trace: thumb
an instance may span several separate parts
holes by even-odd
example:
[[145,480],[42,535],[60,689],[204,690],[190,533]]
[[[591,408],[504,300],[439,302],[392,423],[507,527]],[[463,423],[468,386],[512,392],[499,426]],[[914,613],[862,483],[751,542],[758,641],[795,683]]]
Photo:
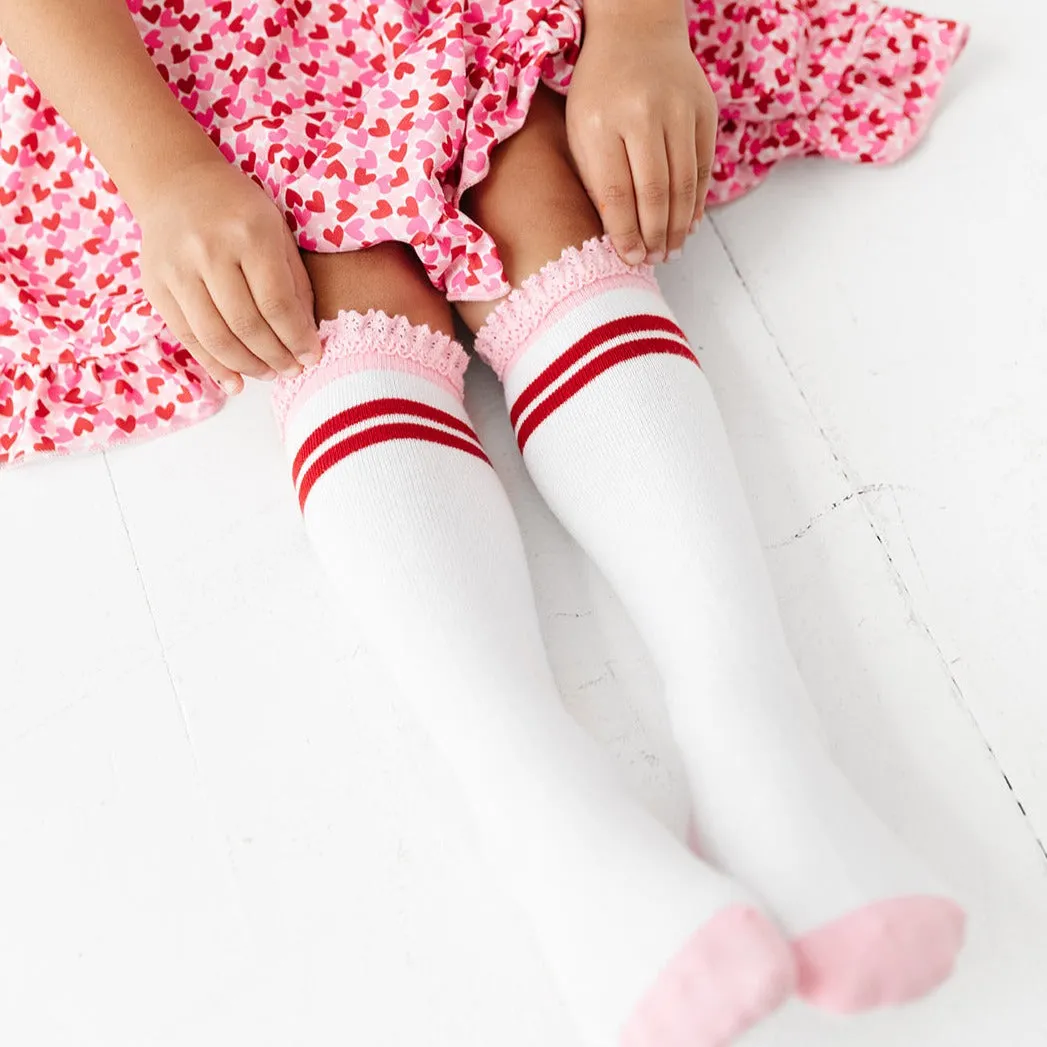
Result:
[[[296,296],[308,321],[308,329],[310,333],[303,356],[310,358],[309,363],[318,361],[322,353],[322,347],[315,316],[315,296],[310,278],[293,236],[288,229],[287,244],[287,259],[295,288]],[[316,361],[311,360],[315,355]]]

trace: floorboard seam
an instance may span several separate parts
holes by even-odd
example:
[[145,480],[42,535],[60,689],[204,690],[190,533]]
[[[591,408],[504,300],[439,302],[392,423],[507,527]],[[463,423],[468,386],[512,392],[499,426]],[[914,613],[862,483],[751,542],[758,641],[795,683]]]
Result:
[[969,703],[946,655],[923,616],[918,613],[911,593],[891,554],[887,544],[865,503],[864,494],[890,488],[890,484],[859,485],[834,445],[788,361],[760,303],[745,277],[725,237],[711,217],[710,222],[732,268],[742,286],[792,383],[821,437],[850,493],[836,503],[814,517],[806,527],[778,544],[783,545],[802,536],[822,518],[846,502],[857,498],[870,529],[879,544],[893,581],[906,607],[911,621],[919,627],[933,647],[937,658],[948,679],[955,700],[973,726],[1012,796],[1022,819],[1047,863],[1047,847],[1040,837],[1020,798],[1015,791]]
[[218,839],[224,841],[224,850],[228,868],[239,901],[241,894],[231,844],[221,826],[214,823],[214,811],[204,787],[204,777],[190,728],[188,716],[176,683],[142,573],[134,543],[124,512],[108,457],[104,452],[103,458],[137,576],[156,639],[161,660],[171,693],[174,698],[179,718],[188,746],[196,782],[207,799],[206,807],[212,820],[213,827]]
[[103,459],[129,549],[131,553],[137,578],[147,609],[166,677],[177,706],[184,734],[189,745],[195,770],[199,773],[199,765],[187,718],[162,639],[138,559],[137,554],[112,472],[108,456],[103,453]]

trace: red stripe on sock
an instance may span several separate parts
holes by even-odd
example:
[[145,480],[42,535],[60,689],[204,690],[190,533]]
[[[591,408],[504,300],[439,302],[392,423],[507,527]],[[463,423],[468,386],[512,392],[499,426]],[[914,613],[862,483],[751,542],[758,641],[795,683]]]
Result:
[[341,412],[328,419],[313,431],[303,444],[296,456],[292,468],[292,479],[296,484],[303,465],[308,456],[327,440],[355,424],[388,414],[405,414],[444,424],[476,440],[475,434],[469,425],[452,415],[422,402],[401,398],[390,397],[368,401]]
[[514,429],[522,413],[554,382],[582,358],[612,338],[647,331],[661,331],[675,334],[686,341],[686,336],[674,322],[664,317],[646,314],[617,318],[596,328],[577,342],[551,364],[523,390],[512,407],[510,417]]
[[530,436],[538,426],[579,391],[607,370],[616,365],[644,355],[669,354],[679,356],[698,364],[688,346],[666,339],[640,339],[610,348],[580,369],[537,406],[527,417],[517,432],[518,445],[522,453]]
[[299,491],[299,504],[303,511],[306,500],[313,486],[326,471],[349,456],[375,444],[397,440],[416,440],[438,444],[463,451],[490,465],[488,458],[480,447],[442,430],[418,423],[400,422],[380,424],[367,428],[332,446],[317,458],[304,474]]

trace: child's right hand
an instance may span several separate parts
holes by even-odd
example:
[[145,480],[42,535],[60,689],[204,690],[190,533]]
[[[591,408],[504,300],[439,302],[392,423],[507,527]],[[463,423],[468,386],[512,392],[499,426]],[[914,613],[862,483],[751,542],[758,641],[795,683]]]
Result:
[[274,203],[256,183],[219,156],[181,168],[136,206],[135,216],[142,231],[141,275],[146,295],[173,334],[223,388],[232,395],[242,390],[242,375],[269,380],[277,373],[292,375],[320,359],[321,345],[313,313],[313,289],[291,232]]

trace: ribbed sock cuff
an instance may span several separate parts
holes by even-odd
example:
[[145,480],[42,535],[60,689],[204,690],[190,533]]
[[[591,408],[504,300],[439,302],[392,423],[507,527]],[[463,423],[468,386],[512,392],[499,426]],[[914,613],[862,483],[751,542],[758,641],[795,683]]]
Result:
[[657,287],[653,268],[647,265],[631,266],[621,260],[608,237],[603,236],[586,241],[580,248],[568,247],[557,260],[547,264],[527,279],[494,310],[476,335],[475,346],[478,354],[502,380],[518,355],[523,352],[531,338],[563,309],[571,308],[579,301],[615,285],[649,288]]
[[354,311],[343,311],[335,319],[321,322],[319,329],[324,353],[320,362],[291,379],[278,378],[273,384],[272,405],[282,437],[295,404],[311,396],[317,389],[346,374],[366,370],[395,370],[424,376],[462,401],[464,376],[469,359],[459,342],[440,332],[434,332],[426,325],[414,325],[403,316],[391,317],[382,311],[371,310],[364,314]]

